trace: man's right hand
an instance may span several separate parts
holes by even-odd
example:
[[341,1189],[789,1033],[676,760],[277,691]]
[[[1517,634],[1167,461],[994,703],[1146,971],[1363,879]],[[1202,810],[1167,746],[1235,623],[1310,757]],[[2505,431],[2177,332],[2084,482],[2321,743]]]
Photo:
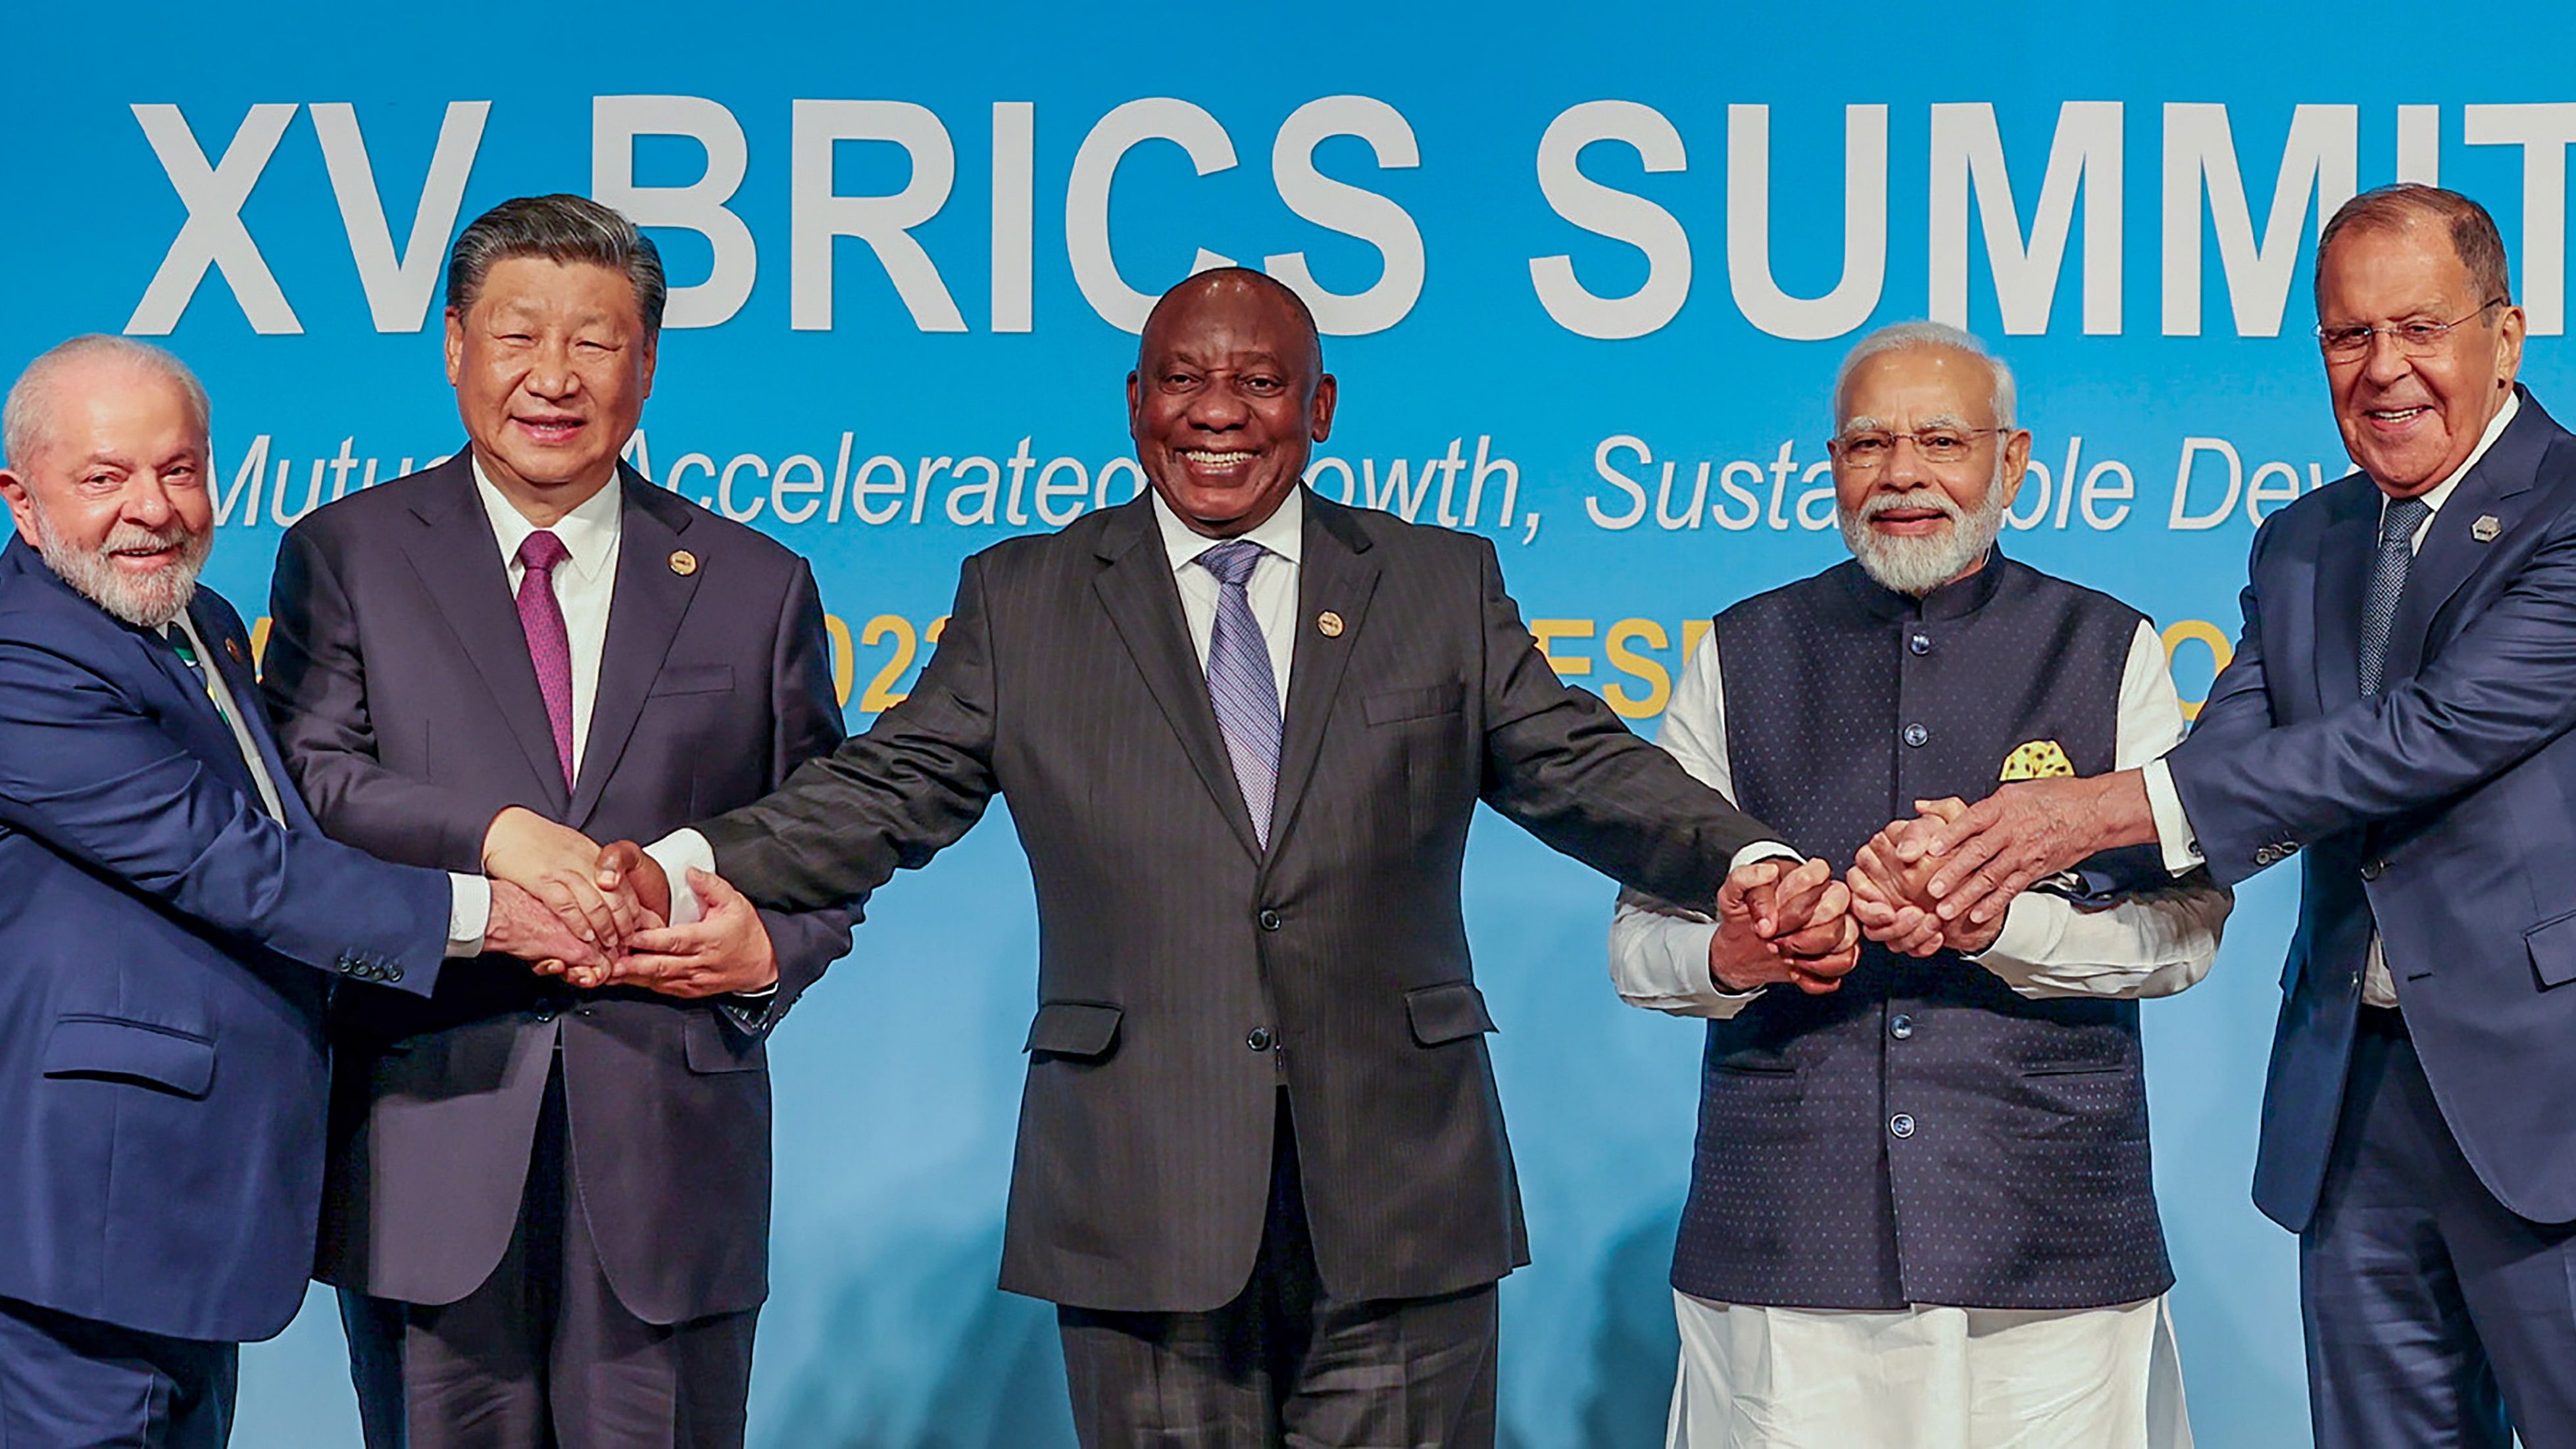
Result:
[[670,921],[672,904],[670,884],[662,867],[631,840],[619,840],[600,848],[593,863],[595,883],[603,892],[624,893],[660,922]]
[[567,968],[605,973],[610,963],[606,954],[597,944],[581,939],[556,911],[528,890],[506,879],[491,880],[491,911],[483,942],[485,951],[502,953],[524,959],[550,974],[559,974]]
[[600,888],[595,879],[598,847],[584,835],[517,805],[502,809],[489,824],[481,855],[485,875],[520,886],[560,914],[577,937],[605,951],[613,951],[627,935],[646,926],[634,909],[634,900]]
[[1858,926],[1851,916],[1849,887],[1833,878],[1829,862],[1813,858],[1791,868],[1783,859],[1765,859],[1731,871],[1718,894],[1718,930],[1709,947],[1712,978],[1720,988],[1737,994],[1784,982],[1814,995],[1833,991],[1858,960]]

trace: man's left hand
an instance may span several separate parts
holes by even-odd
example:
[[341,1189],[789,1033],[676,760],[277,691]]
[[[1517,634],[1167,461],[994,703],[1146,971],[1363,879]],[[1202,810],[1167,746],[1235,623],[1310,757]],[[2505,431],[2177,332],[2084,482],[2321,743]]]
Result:
[[575,985],[624,984],[641,986],[675,997],[694,998],[761,990],[774,986],[779,979],[774,949],[765,926],[751,902],[721,877],[692,867],[686,877],[702,906],[702,916],[691,924],[638,931],[630,936],[606,982],[585,980],[578,971],[570,973]]
[[2066,869],[2103,850],[2155,841],[2157,832],[2139,770],[2125,770],[2102,776],[2031,780],[2007,784],[1951,821],[1923,824],[1895,845],[1900,862],[1909,867],[1926,860],[1939,862],[1927,888],[1942,922],[1999,923],[2012,898],[2039,880]]

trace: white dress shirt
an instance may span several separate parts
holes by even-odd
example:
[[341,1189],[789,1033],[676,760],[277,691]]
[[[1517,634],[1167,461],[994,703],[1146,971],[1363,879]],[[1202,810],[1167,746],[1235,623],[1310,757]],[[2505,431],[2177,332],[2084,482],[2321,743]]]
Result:
[[[2169,765],[2160,757],[2145,764],[2141,773],[2166,867],[2178,876],[2203,862],[2204,856],[2172,782]],[[2412,536],[2411,548],[2418,553],[2438,514],[2461,481],[2482,459],[2518,413],[2519,394],[2511,394],[2487,426],[2474,450],[2457,470],[2421,496],[2429,511]],[[2385,961],[2381,938],[2374,928],[2369,945],[2362,997],[2365,1004],[2393,1009],[2399,1004],[2391,972]],[[2389,499],[2381,495],[2383,517]]]
[[[615,478],[549,528],[564,545],[569,556],[553,570],[553,589],[566,626],[571,670],[570,738],[574,771],[580,771],[598,684],[622,534],[622,491]],[[526,571],[516,557],[525,540],[538,529],[489,481],[476,458],[472,466],[477,491],[498,544],[512,595],[516,597]]]
[[[261,808],[273,819],[283,822],[284,812],[279,785],[271,775],[209,645],[185,610],[160,631],[166,639],[174,630],[184,638],[199,664],[196,671],[214,707],[230,729],[237,748],[251,774]],[[489,883],[483,876],[451,873],[451,901],[445,955],[455,957],[478,955],[488,923],[490,906]]]
[[[1996,941],[1975,959],[2022,996],[2033,998],[2076,996],[2141,998],[2176,994],[2203,977],[2214,957],[2233,897],[2202,879],[2122,900],[2104,910],[2081,910],[2063,897],[2035,890],[2013,898]],[[1626,892],[1614,912],[1610,954],[1613,983],[1628,1003],[1677,1015],[1730,1018],[1763,992],[1730,993],[1714,983],[1709,964],[1710,943],[1718,928],[1710,918]],[[1727,746],[1724,693],[1717,634],[1711,630],[1688,662],[1670,700],[1657,740],[1690,774],[1732,798],[1734,792]],[[2132,768],[2155,758],[2179,741],[2186,728],[2159,634],[2142,621],[2124,668],[2115,734],[2114,768]]]
[[[1770,1449],[1779,1445],[1904,1444],[1931,1449],[1978,1449],[2045,1442],[2136,1449],[2190,1449],[2179,1364],[2166,1298],[2080,1310],[1996,1310],[1920,1304],[1883,1312],[1720,1303],[1674,1292],[1682,1350],[1667,1435],[1671,1449]],[[2136,998],[2175,994],[2202,978],[2214,958],[2232,896],[2202,878],[2091,911],[2036,890],[2013,898],[1995,943],[1973,959],[2022,996]],[[1627,892],[1614,912],[1610,974],[1625,1001],[1684,1017],[1731,1018],[1763,992],[1728,993],[1713,981],[1708,956],[1717,927],[1707,917]],[[1733,797],[1721,660],[1714,630],[1687,662],[1657,738],[1694,777]],[[2114,767],[2127,769],[2169,750],[2186,728],[2160,636],[2142,621],[2124,667],[2115,730]]]

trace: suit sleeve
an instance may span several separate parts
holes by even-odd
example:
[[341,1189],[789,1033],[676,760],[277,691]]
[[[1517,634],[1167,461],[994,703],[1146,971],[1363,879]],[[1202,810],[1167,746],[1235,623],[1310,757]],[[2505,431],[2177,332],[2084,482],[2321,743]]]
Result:
[[388,860],[470,874],[482,872],[481,847],[493,813],[429,782],[402,776],[381,765],[354,609],[325,549],[308,528],[287,532],[272,577],[270,637],[264,654],[261,690],[285,760],[309,807],[332,837]]
[[985,605],[981,557],[968,559],[942,640],[907,698],[880,716],[873,728],[802,764],[769,797],[698,826],[714,851],[718,872],[759,905],[787,912],[857,905],[901,868],[917,868],[972,827],[997,789],[992,766],[996,700],[990,624]]
[[22,637],[0,642],[0,822],[209,928],[319,970],[342,971],[361,958],[402,968],[386,982],[423,996],[432,991],[446,948],[451,886],[442,872],[386,863],[309,831],[291,831],[181,746],[122,688],[62,647]]
[[[2362,699],[2298,724],[2270,727],[2268,708],[2258,715],[2260,654],[2248,647],[2223,676],[2200,726],[2167,758],[2173,782],[2215,879],[2229,885],[2261,869],[2255,854],[2265,846],[2296,845],[2442,802],[2520,763],[2576,724],[2576,527],[2565,517],[2497,598],[2428,667],[2378,697]],[[2253,589],[2248,588],[2246,641],[2254,641]],[[2254,683],[2230,683],[2243,668]]]
[[1673,756],[1633,734],[1601,698],[1563,683],[1545,661],[1507,593],[1491,542],[1477,539],[1482,590],[1486,739],[1482,796],[1487,802],[1553,847],[1644,893],[1681,904],[1710,902],[1738,851],[1778,836],[1688,773]]
[[[797,767],[829,754],[844,742],[845,730],[833,683],[823,611],[810,567],[799,560],[776,632],[770,671],[773,725],[771,789],[777,789]],[[796,999],[850,949],[853,926],[861,915],[857,907],[836,907],[796,912],[763,909],[760,914],[774,947],[779,974],[777,990],[765,998],[741,1001],[729,1016],[746,1029],[764,1031],[775,1026]]]

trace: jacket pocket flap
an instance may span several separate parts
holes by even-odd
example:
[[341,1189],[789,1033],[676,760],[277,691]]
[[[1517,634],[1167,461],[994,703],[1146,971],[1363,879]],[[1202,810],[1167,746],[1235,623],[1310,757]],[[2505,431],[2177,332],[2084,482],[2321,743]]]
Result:
[[1372,725],[1458,713],[1463,705],[1464,685],[1462,681],[1451,680],[1425,687],[1382,692],[1365,696],[1362,701],[1365,719]]
[[1114,1044],[1123,1018],[1123,1009],[1109,1004],[1067,1001],[1043,1002],[1032,1022],[1023,1050],[1075,1057],[1094,1058],[1106,1055]]
[[717,1008],[711,1005],[690,1014],[683,1026],[684,1054],[687,1067],[694,1073],[711,1074],[758,1070],[766,1066],[765,1039],[742,1032],[723,1020]]
[[665,666],[656,675],[649,689],[650,694],[659,695],[730,691],[734,686],[735,679],[733,667],[727,663],[695,666]]
[[40,1067],[46,1077],[134,1080],[192,1097],[202,1097],[209,1091],[217,1053],[213,1041],[169,1028],[109,1017],[73,1016],[58,1019],[49,1035]]
[[1405,1004],[1413,1036],[1421,1046],[1436,1045],[1496,1030],[1480,992],[1472,982],[1458,981],[1421,988],[1406,993]]
[[2576,979],[2576,912],[2569,912],[2531,927],[2525,932],[2526,945],[2539,983],[2544,988],[2558,986]]

